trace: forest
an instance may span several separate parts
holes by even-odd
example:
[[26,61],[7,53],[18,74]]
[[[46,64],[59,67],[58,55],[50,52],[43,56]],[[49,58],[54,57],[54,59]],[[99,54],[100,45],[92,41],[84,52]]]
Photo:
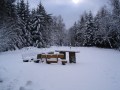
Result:
[[120,49],[120,1],[118,0],[110,0],[111,3],[109,8],[106,6],[101,7],[101,8],[94,16],[92,11],[86,12],[85,12],[81,15],[80,16],[79,20],[76,21],[73,26],[72,26],[67,30],[63,19],[61,15],[57,16],[47,13],[41,1],[37,6],[37,8],[30,9],[29,3],[28,1],[26,2],[23,0],[18,1],[14,0],[1,0],[0,5],[0,52],[4,52],[4,51],[20,49],[26,47],[32,46],[34,47],[43,48],[53,46],[64,46],[85,47],[96,47],[105,48]]

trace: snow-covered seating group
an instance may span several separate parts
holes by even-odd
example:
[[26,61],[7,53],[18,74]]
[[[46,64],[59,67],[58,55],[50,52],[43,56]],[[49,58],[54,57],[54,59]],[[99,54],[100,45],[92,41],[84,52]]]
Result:
[[[51,64],[51,63],[58,63],[58,61],[61,61],[62,65],[65,65],[67,63],[67,60],[66,59],[64,59],[65,56],[64,56],[64,54],[61,54],[61,53],[48,52],[48,53],[40,53],[40,54],[37,54],[37,56],[35,56],[35,55],[31,54],[30,55],[28,54],[28,55],[22,55],[22,58],[23,58],[23,62],[35,62],[35,63],[40,63],[40,62],[43,63],[43,62],[46,62],[47,64]],[[32,56],[33,55],[33,56]],[[34,57],[33,57],[34,56]]]
[[68,61],[61,59],[64,58],[64,54],[38,54],[37,57],[37,62],[40,61],[44,62],[43,58],[44,59],[45,59],[47,64],[54,63],[58,63],[58,61],[60,58],[62,63],[64,66],[67,62]]

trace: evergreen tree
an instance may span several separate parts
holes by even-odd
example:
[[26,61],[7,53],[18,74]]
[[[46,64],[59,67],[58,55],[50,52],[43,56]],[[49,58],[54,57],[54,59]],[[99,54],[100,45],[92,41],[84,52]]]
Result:
[[[4,10],[2,11],[1,12],[0,17],[2,17],[1,22],[2,20],[2,23],[0,29],[0,33],[1,31],[0,36],[0,49],[2,46],[2,50],[0,51],[15,50],[17,48],[19,48],[23,47],[21,42],[22,40],[22,38],[20,36],[21,31],[18,31],[19,27],[20,28],[18,24],[17,24],[18,22],[16,18],[17,18],[16,16],[15,5],[13,4],[14,0],[2,0],[2,4],[0,3],[2,5],[1,10]],[[19,43],[19,47],[18,46]]]
[[77,23],[75,22],[73,26],[73,27],[70,28],[70,34],[69,32],[70,36],[70,45],[72,46],[76,46],[76,41],[77,35],[76,37],[77,33]]
[[29,4],[28,0],[26,4],[24,1],[25,0],[20,0],[20,3],[19,0],[18,1],[16,6],[17,8],[17,13],[19,18],[25,23],[27,23],[28,20],[30,16]]
[[30,17],[30,15],[29,4],[28,0],[27,0],[26,9],[25,8],[26,12],[26,20],[27,22]]
[[30,28],[31,22],[31,18],[30,20],[31,16],[30,13],[29,4],[28,0],[27,0],[25,12],[26,12],[25,16],[26,20],[25,24],[26,28],[24,29],[26,29],[26,33],[25,34],[28,46],[31,46],[32,45],[32,41],[30,40],[32,40],[30,30],[32,29]]
[[38,6],[37,10],[34,10],[33,14],[31,15],[33,15],[32,18],[31,33],[32,37],[33,35],[33,40],[34,46],[41,47],[46,47],[47,46],[49,37],[48,38],[49,34],[48,36],[49,32],[49,25],[51,22],[51,16],[48,14],[46,12],[42,4],[40,3]]
[[41,17],[37,15],[33,17],[32,21],[32,25],[31,30],[32,40],[33,46],[37,47],[41,48],[39,47],[44,47],[45,42],[44,42],[41,29]]
[[101,9],[98,13],[95,18],[96,27],[95,42],[96,46],[101,47],[111,48],[115,48],[117,46],[115,45],[116,39],[115,41],[116,37],[116,30],[113,23],[114,21],[114,20],[111,15],[106,8],[107,7],[105,7],[101,8]]
[[77,46],[83,46],[84,45],[83,41],[85,40],[84,36],[85,32],[85,19],[83,14],[78,22],[78,31],[76,37]]
[[111,26],[112,30],[112,38],[114,38],[114,43],[115,43],[114,47],[120,48],[120,23],[119,25],[120,21],[120,1],[118,0],[111,0],[112,12],[112,28]]
[[24,0],[20,0],[20,4],[19,1],[17,7],[18,7],[17,11],[18,9],[17,13],[18,11],[18,15],[22,21],[23,20],[25,23],[26,19],[26,6]]
[[64,25],[63,20],[61,16],[57,16],[59,17],[53,17],[53,21],[51,25],[51,31],[50,35],[51,37],[50,36],[51,40],[50,43],[51,41],[51,45],[56,45],[60,46],[64,45],[65,33],[65,23]]
[[27,42],[23,44],[25,45],[23,46],[30,46],[31,44],[31,40],[30,27],[31,22],[30,21],[30,13],[28,0],[26,4],[24,1],[25,0],[21,0],[20,3],[18,0],[17,4],[17,8],[18,18],[19,22],[17,23],[19,24],[21,28],[23,33],[22,36],[24,38],[24,42]]
[[91,12],[87,15],[89,16],[86,16],[85,30],[84,37],[85,37],[84,41],[84,45],[89,46],[93,46],[94,44],[94,40],[93,42],[95,29],[94,22],[92,12]]
[[111,0],[111,3],[113,7],[113,15],[115,15],[115,17],[120,16],[120,1],[118,0]]
[[45,48],[49,42],[49,37],[50,39],[49,35],[50,37],[49,32],[50,32],[49,29],[50,31],[49,27],[52,21],[51,14],[47,14],[44,8],[44,7],[40,1],[40,5],[39,3],[37,10],[37,15],[39,15],[41,20],[41,24],[40,28],[43,36],[43,39],[45,43]]
[[101,47],[101,43],[102,39],[101,36],[102,38],[100,31],[100,25],[103,23],[100,22],[102,17],[101,18],[101,14],[100,11],[98,11],[94,19],[95,23],[95,31],[96,29],[94,39],[95,43],[94,41],[95,46]]

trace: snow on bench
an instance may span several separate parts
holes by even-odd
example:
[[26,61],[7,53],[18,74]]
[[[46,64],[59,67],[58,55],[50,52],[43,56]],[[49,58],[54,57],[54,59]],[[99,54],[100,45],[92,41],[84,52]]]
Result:
[[[45,58],[46,60],[47,65],[48,64],[53,63],[58,63],[58,59],[60,59],[64,58],[64,54],[41,54],[41,59]],[[64,65],[68,62],[66,60],[61,60],[62,64]]]

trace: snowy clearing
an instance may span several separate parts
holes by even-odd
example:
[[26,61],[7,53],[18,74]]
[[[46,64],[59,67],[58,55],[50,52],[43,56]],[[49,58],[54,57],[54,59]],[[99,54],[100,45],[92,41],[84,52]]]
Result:
[[0,90],[120,90],[120,52],[118,51],[113,50],[109,49],[89,48],[81,47],[71,48],[73,50],[76,50],[81,52],[76,54],[77,63],[75,64],[71,64],[67,63],[66,65],[61,65],[61,63],[53,64],[40,63],[28,62],[27,63],[23,62],[23,58],[32,58],[36,57],[36,54],[41,52],[45,52],[57,50],[67,50],[71,49],[68,47],[50,47],[52,48],[45,49],[29,48],[25,48],[21,50],[14,51],[2,53],[0,53]]

